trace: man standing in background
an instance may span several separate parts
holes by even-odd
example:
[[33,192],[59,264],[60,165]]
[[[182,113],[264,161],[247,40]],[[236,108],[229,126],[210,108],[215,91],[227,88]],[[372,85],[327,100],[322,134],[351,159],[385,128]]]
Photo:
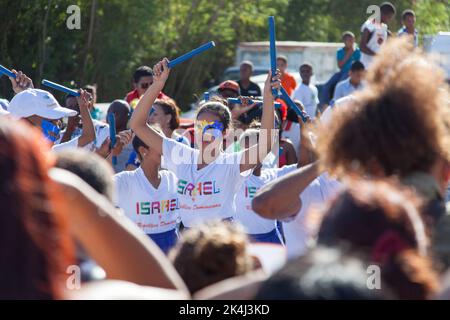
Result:
[[282,75],[281,78],[281,83],[283,88],[285,89],[289,96],[291,96],[297,85],[295,78],[290,74],[286,71],[287,69],[288,64],[287,57],[281,55],[277,57],[277,67],[280,71]]

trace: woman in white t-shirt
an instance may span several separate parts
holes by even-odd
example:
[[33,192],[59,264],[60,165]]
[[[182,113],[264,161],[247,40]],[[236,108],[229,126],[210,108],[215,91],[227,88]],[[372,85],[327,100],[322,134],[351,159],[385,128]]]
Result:
[[[254,196],[259,189],[264,185],[288,173],[293,171],[297,168],[297,164],[281,167],[283,168],[262,168],[262,164],[255,167],[251,176],[247,179],[243,183],[236,194],[234,199],[236,210],[234,218],[244,226],[249,237],[255,242],[283,244],[277,228],[277,220],[267,219],[260,216],[252,210],[251,203]],[[240,139],[241,149],[248,149],[257,143],[259,138],[259,129],[247,129]]]
[[115,180],[117,193],[116,198],[117,200],[116,205],[122,209],[127,217],[137,224],[166,254],[176,243],[178,238],[177,229],[177,224],[179,216],[179,207],[177,189],[177,178],[174,173],[166,170],[160,170],[161,156],[151,148],[148,147],[139,137],[135,136],[132,143],[141,163],[140,167],[133,171],[124,171],[115,175]]
[[[261,162],[271,149],[275,137],[266,139],[264,144],[259,144],[249,149],[234,153],[225,153],[222,149],[224,136],[231,124],[231,114],[227,107],[218,102],[207,102],[200,107],[196,116],[195,131],[196,146],[200,149],[194,149],[161,135],[146,124],[149,109],[164,86],[169,75],[168,60],[164,59],[154,67],[154,81],[139,102],[130,121],[131,127],[137,136],[145,143],[152,146],[152,151],[164,157],[165,167],[176,174],[178,178],[178,194],[181,220],[184,226],[188,228],[205,221],[213,219],[231,219],[234,214],[234,196],[243,181],[253,168]],[[274,99],[270,90],[280,88],[279,73],[272,79],[269,73],[265,86],[262,122],[262,127],[266,132],[273,133],[274,121]],[[252,153],[253,163],[246,162],[243,155]]]

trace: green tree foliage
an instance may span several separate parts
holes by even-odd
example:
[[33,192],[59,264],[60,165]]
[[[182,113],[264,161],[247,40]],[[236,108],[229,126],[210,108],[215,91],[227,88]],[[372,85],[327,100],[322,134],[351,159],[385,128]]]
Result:
[[[216,42],[216,48],[175,68],[164,91],[176,99],[184,109],[203,90],[202,85],[207,79],[218,79],[225,68],[234,64],[236,46],[241,41],[255,41],[268,40],[267,16],[275,14],[277,25],[277,39],[282,40],[305,41],[340,41],[340,34],[345,30],[351,30],[358,35],[361,24],[367,18],[366,7],[375,2],[368,0],[200,0],[0,0],[0,29],[3,35],[0,41],[0,64],[22,70],[31,76],[38,88],[41,79],[45,78],[76,87],[89,83],[98,83],[100,102],[124,97],[131,87],[131,75],[138,65],[152,65],[162,57],[173,58],[201,44],[211,40]],[[400,12],[408,7],[416,10],[419,30],[424,34],[431,34],[441,30],[450,30],[450,6],[448,0],[399,0],[393,1],[399,12],[390,26],[394,32],[400,27]],[[69,5],[78,5],[81,10],[81,30],[69,30],[66,26],[68,15],[66,11]],[[0,81],[0,96],[11,98],[12,93],[7,78],[3,76]]]

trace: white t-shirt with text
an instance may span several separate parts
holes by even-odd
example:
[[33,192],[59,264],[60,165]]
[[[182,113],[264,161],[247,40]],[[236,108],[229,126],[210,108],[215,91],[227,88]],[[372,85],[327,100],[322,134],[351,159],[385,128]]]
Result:
[[264,185],[297,169],[297,164],[292,164],[294,165],[285,166],[281,168],[263,169],[261,171],[261,175],[259,176],[252,175],[246,179],[239,190],[236,194],[234,199],[236,208],[235,220],[241,223],[245,227],[247,234],[262,234],[270,232],[276,228],[276,220],[266,219],[260,216],[252,210],[252,200],[257,191]]
[[159,171],[161,179],[160,184],[157,189],[151,184],[145,175],[141,167],[133,171],[124,171],[115,175],[114,178],[116,186],[116,205],[122,209],[127,217],[131,220],[147,234],[155,234],[165,232],[175,228],[179,218],[179,206],[177,190],[177,178],[174,173],[164,170]]
[[177,190],[180,203],[180,216],[184,226],[191,227],[199,223],[214,219],[224,219],[233,217],[235,212],[234,199],[235,194],[245,179],[251,173],[251,169],[241,175],[240,170],[240,163],[243,152],[229,153],[221,152],[217,158],[211,163],[200,170],[197,169],[200,150],[191,148],[183,144],[167,138],[163,138],[163,154],[165,161],[165,167],[169,170],[175,173],[178,178],[178,186]]

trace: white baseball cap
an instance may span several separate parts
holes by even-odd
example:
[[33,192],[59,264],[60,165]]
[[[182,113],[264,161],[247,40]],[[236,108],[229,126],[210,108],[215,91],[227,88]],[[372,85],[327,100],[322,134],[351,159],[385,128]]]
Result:
[[8,111],[14,116],[21,118],[26,118],[35,115],[45,118],[54,120],[77,115],[76,111],[67,108],[61,107],[58,102],[52,94],[46,91],[38,89],[27,89],[16,95],[9,103]]

